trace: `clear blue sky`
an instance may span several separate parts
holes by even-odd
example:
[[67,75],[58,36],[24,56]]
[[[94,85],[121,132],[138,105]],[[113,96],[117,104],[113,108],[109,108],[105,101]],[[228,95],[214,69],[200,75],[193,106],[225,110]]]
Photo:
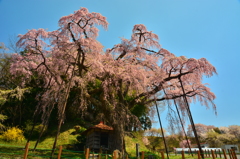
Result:
[[[205,80],[204,83],[209,83],[212,91],[216,94],[217,98],[215,102],[217,106],[218,115],[216,117],[212,109],[207,109],[197,103],[190,105],[195,123],[202,123],[208,125],[223,126],[236,125],[240,125],[240,103],[239,105],[240,93],[237,91],[240,90],[240,0],[0,0],[0,41],[8,44],[8,40],[10,36],[26,33],[27,29],[33,29],[44,28],[50,31],[58,29],[58,21],[60,17],[70,14],[82,7],[88,8],[90,12],[98,12],[107,17],[109,24],[108,32],[101,30],[98,39],[107,49],[120,42],[119,37],[130,38],[132,28],[136,24],[145,24],[148,29],[159,35],[162,47],[179,56],[183,55],[189,58],[199,58],[204,57],[210,61],[217,69],[218,75]],[[166,122],[163,112],[163,119],[164,127],[166,127]]]

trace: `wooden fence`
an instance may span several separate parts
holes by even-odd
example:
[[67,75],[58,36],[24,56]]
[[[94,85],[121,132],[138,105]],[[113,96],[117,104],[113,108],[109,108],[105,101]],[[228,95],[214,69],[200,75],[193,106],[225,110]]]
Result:
[[[230,149],[226,152],[223,148],[222,151],[218,150],[205,150],[203,156],[204,154],[204,158],[210,158],[214,159],[218,158],[229,159],[237,159],[237,155],[235,151]],[[107,159],[109,158],[108,154],[102,155],[101,152],[97,154],[92,153],[91,155],[90,150],[90,149],[88,148],[84,150],[84,153],[85,159],[94,158],[99,159],[103,158]],[[189,155],[192,155],[193,158],[201,159],[202,157],[200,153],[200,151],[193,151],[192,154],[189,152],[182,151],[181,153],[181,157],[178,157],[183,159],[190,158],[185,156]],[[29,147],[30,144],[28,142],[25,147],[25,151],[24,154],[23,159],[27,159]],[[116,159],[120,157],[119,156],[118,151],[114,151],[112,155],[111,156],[112,159]],[[57,159],[61,159],[62,149],[63,151],[62,146],[59,146],[58,155],[57,154]],[[161,157],[161,159],[167,159],[167,158],[162,150],[159,154]],[[143,159],[146,158],[145,153],[146,152],[142,151],[140,156],[139,159]],[[128,156],[126,156],[125,159],[128,159]],[[174,154],[177,155],[177,153]]]
[[[228,149],[226,153],[225,149],[221,149],[221,152],[220,150],[216,151],[218,150],[207,150],[203,151],[203,154],[204,158],[210,158],[214,159],[218,158],[229,159],[238,159],[235,150],[229,149]],[[197,159],[202,159],[202,155],[201,155],[200,151],[193,151],[192,154],[190,152],[186,153],[185,151],[182,151],[181,154],[182,159],[183,159],[187,158],[184,156],[189,155],[193,155],[191,156],[195,155]],[[161,158],[164,159],[164,157]]]

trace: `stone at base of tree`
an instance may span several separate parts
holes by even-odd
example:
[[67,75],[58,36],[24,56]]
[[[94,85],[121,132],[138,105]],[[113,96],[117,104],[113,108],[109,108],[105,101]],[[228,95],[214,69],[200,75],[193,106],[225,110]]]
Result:
[[122,158],[122,152],[120,152],[117,148],[115,151],[114,149],[113,155],[114,157],[114,152],[116,152],[116,158]]

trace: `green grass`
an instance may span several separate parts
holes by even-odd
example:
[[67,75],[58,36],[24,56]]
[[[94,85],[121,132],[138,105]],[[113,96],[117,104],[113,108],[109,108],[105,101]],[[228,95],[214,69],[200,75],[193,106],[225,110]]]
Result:
[[[22,158],[24,154],[24,150],[23,148],[15,147],[6,147],[0,146],[0,154],[1,158],[16,158],[18,157]],[[34,151],[31,149],[29,149],[28,155],[28,159],[34,159],[49,158],[51,155],[51,149],[38,149],[35,151]],[[65,158],[83,158],[83,152],[72,151],[64,150],[63,151],[61,156]],[[54,154],[55,158],[56,158],[58,153],[58,149],[57,149]]]
[[[182,156],[178,154],[179,155],[170,155],[169,158],[172,159],[182,159]],[[185,159],[198,159],[198,156],[196,155],[193,156],[189,155],[185,155]],[[211,159],[213,158],[205,157],[203,158],[207,159]],[[167,159],[167,157],[165,153],[165,158]],[[220,159],[221,158],[216,158],[216,159]],[[223,159],[223,156],[222,158]]]
[[[57,156],[59,145],[63,145],[63,149],[62,156],[66,156],[66,158],[76,158],[83,157],[83,152],[70,151],[66,149],[70,149],[74,144],[78,143],[77,136],[79,136],[79,134],[73,135],[72,133],[76,130],[72,129],[69,129],[65,131],[61,133],[60,133],[57,144],[57,149],[55,152],[56,156]],[[37,147],[37,150],[33,152],[33,148],[34,148],[36,141],[30,141],[29,152],[29,157],[27,158],[35,158],[33,159],[44,158],[48,157],[51,155],[51,151],[55,138],[54,136],[45,136],[39,143]],[[26,144],[26,140],[24,140],[20,142],[10,142],[0,141],[0,154],[1,158],[5,157],[6,158],[15,158],[20,157],[22,158],[24,154],[24,149]],[[41,157],[36,157],[38,156],[43,156]]]

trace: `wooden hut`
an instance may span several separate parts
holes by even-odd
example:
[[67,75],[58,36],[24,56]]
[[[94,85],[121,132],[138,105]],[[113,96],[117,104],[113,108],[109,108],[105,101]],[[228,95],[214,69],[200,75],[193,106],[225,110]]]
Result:
[[103,122],[100,122],[100,123],[96,125],[89,128],[82,133],[82,135],[86,135],[86,148],[90,148],[92,150],[96,150],[96,151],[100,149],[101,147],[104,150],[111,150],[112,140],[113,142],[112,138],[113,128],[109,126],[103,124]]

